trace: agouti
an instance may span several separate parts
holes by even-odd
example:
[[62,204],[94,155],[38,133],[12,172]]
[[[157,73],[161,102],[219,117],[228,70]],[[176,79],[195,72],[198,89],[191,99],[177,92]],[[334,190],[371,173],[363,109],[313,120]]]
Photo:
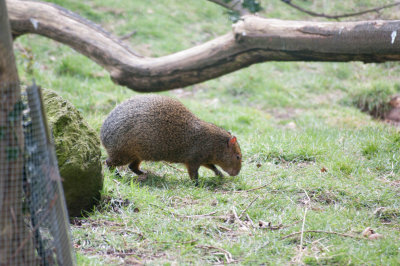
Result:
[[204,166],[212,170],[217,176],[223,176],[215,165],[219,166],[231,176],[235,176],[240,172],[242,156],[240,147],[235,136],[211,123],[200,120],[181,103],[177,100],[168,97],[157,95],[134,96],[117,106],[108,116],[101,127],[101,140],[108,154],[106,163],[109,168],[129,164],[129,168],[138,175],[144,174],[139,168],[141,161],[165,161],[173,163],[182,163],[186,165],[190,178],[198,184],[198,170],[200,166]]
[[400,122],[400,95],[396,95],[390,100],[389,104],[391,108],[385,115],[385,120],[390,123],[395,123],[395,124]]

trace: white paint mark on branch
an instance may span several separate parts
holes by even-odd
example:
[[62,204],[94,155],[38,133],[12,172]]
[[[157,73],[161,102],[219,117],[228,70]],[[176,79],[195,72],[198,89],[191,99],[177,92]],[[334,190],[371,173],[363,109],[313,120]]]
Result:
[[30,18],[30,22],[31,22],[35,30],[39,29],[38,28],[38,25],[39,23],[36,19],[32,18]]
[[396,30],[392,32],[391,35],[391,44],[393,44],[397,35],[397,31]]

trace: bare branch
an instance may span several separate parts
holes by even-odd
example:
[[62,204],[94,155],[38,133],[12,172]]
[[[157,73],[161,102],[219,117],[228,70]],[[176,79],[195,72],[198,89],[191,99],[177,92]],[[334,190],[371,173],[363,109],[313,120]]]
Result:
[[151,92],[168,90],[206,81],[254,64],[267,61],[333,61],[337,62],[356,61],[373,62],[400,61],[400,40],[396,39],[397,31],[400,27],[400,20],[390,21],[330,22],[286,21],[244,15],[238,23],[234,24],[231,32],[200,45],[169,55],[157,58],[150,58],[139,56],[120,40],[96,25],[67,10],[53,4],[34,1],[7,0],[11,27],[14,35],[33,33],[48,37],[65,44],[93,60],[106,69],[114,82],[140,92]]
[[322,17],[332,19],[336,19],[350,17],[359,16],[365,14],[374,12],[378,12],[381,10],[389,8],[400,5],[400,2],[397,2],[378,7],[373,8],[362,11],[351,13],[336,15],[332,15],[321,13],[314,12],[303,8],[295,4],[293,4],[291,0],[281,0],[281,1],[290,6],[300,11],[312,16],[318,17]]

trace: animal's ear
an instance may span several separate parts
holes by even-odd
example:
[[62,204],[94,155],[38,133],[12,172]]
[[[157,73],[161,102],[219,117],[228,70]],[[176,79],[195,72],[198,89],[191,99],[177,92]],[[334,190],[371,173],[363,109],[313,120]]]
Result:
[[229,139],[228,144],[228,146],[233,146],[235,143],[236,145],[237,139],[235,136],[233,136]]

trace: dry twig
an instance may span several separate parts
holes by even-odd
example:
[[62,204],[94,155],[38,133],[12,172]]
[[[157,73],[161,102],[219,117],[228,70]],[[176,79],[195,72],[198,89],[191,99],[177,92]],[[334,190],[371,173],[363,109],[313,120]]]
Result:
[[181,218],[192,219],[199,219],[206,218],[221,219],[225,220],[229,219],[225,216],[214,216],[215,213],[217,213],[217,211],[214,211],[206,214],[194,215],[184,215],[173,212],[169,210],[167,210],[162,207],[155,204],[149,204],[156,207],[177,217]]
[[175,242],[167,241],[156,241],[153,243],[158,244],[164,244],[168,245],[181,244],[192,244],[197,242],[199,240],[195,239],[192,239],[194,240],[184,241],[173,241]]
[[235,206],[234,208],[233,206],[232,211],[234,217],[234,221],[238,223],[241,226],[238,228],[244,231],[248,231],[250,230],[247,224],[240,219],[235,209]]
[[243,215],[251,206],[260,196],[258,196],[252,201],[251,201],[249,205],[242,211],[238,217],[240,219]]
[[276,230],[284,229],[292,226],[295,225],[301,221],[302,220],[299,220],[291,224],[287,225],[280,224],[276,226],[271,225],[271,222],[267,222],[260,220],[259,221],[259,228],[263,229]]
[[385,9],[400,5],[400,2],[397,2],[378,7],[373,8],[362,11],[338,15],[332,15],[321,13],[314,12],[303,8],[295,4],[293,4],[291,0],[281,0],[281,1],[294,8],[309,15],[317,17],[323,17],[331,19],[336,19],[350,17],[362,15],[368,13],[382,11],[380,10]]
[[124,40],[128,39],[132,36],[138,32],[135,30],[132,31],[126,34],[121,36],[120,39],[120,40]]
[[163,161],[163,165],[164,164],[182,173],[187,173],[185,171],[174,166],[167,162]]
[[226,250],[223,249],[218,247],[206,245],[196,245],[196,247],[204,249],[209,249],[207,250],[213,249],[218,250],[222,252],[223,252],[224,256],[225,256],[226,262],[227,263],[229,264],[234,262],[235,260],[233,258],[232,254]]
[[222,229],[229,232],[233,230],[229,228],[221,225],[218,225],[218,228]]
[[348,234],[340,233],[331,231],[315,230],[304,230],[306,231],[301,231],[293,233],[292,233],[281,238],[282,240],[285,239],[301,234],[308,233],[320,233],[331,234],[338,235],[340,236],[353,238],[358,239],[363,239],[363,238],[356,236]]
[[308,199],[306,203],[305,202],[306,207],[305,208],[304,215],[303,219],[301,232],[300,245],[300,249],[302,252],[303,240],[304,231],[306,216],[308,209],[308,205],[310,202],[311,201],[309,196],[306,190],[304,190],[305,193]]
[[232,210],[233,215],[235,220],[235,222],[237,222],[241,225],[243,225],[243,223],[240,219],[235,209],[235,207],[233,207]]
[[254,222],[253,221],[247,213],[246,212],[246,217],[248,221],[249,221],[253,228],[255,228]]
[[214,211],[206,214],[194,215],[187,215],[189,216],[177,214],[176,213],[174,214],[183,218],[209,218],[209,217],[214,215],[217,211]]

